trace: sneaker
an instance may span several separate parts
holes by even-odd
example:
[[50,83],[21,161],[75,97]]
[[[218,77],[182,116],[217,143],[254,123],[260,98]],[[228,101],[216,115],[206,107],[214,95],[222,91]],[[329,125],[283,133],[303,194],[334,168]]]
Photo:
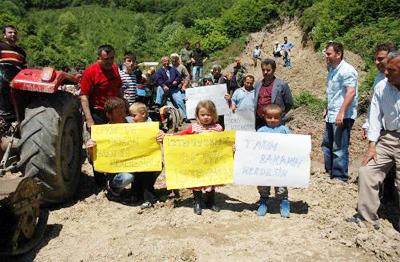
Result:
[[267,208],[266,201],[265,199],[260,199],[260,203],[258,208],[257,211],[257,215],[260,216],[265,216],[267,212]]
[[107,195],[111,195],[109,196],[116,198],[120,197],[121,193],[121,192],[112,187],[107,183],[106,185]]
[[282,199],[280,203],[280,211],[281,217],[285,218],[289,218],[290,216],[290,204],[289,200],[285,199]]
[[373,223],[365,223],[366,221],[365,219],[360,216],[362,215],[356,214],[353,217],[345,219],[345,221],[349,223],[353,223],[359,226],[360,227],[365,227],[369,225],[373,225],[372,226],[375,230],[379,230],[380,226],[379,220],[378,220]]
[[153,207],[153,204],[151,202],[147,201],[143,203],[140,207],[140,209],[145,209]]

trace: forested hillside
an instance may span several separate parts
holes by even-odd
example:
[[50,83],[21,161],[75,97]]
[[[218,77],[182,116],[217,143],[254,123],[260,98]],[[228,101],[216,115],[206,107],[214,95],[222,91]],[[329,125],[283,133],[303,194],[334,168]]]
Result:
[[118,51],[117,57],[120,59],[124,50],[131,50],[137,53],[139,60],[157,60],[163,55],[179,50],[185,41],[195,42],[200,41],[203,47],[215,57],[231,51],[230,56],[236,55],[244,45],[245,39],[249,32],[256,32],[269,23],[287,17],[298,17],[305,34],[304,39],[312,39],[316,49],[322,49],[327,41],[336,40],[344,42],[345,47],[361,55],[365,60],[371,77],[375,73],[371,58],[371,52],[376,44],[388,41],[400,44],[400,20],[397,16],[400,12],[400,2],[396,0],[356,0],[352,1],[340,0],[229,0],[223,1],[205,0],[201,1],[193,0],[69,0],[62,1],[51,0],[2,0],[0,7],[0,24],[17,24],[21,35],[21,45],[28,50],[30,65],[35,66],[52,65],[56,67],[86,65],[93,61],[97,45],[110,42]]

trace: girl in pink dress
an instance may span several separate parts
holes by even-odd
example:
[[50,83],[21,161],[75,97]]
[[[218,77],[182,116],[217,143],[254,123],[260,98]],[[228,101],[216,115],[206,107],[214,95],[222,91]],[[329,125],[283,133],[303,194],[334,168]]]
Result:
[[[196,134],[208,132],[220,132],[224,130],[221,125],[217,123],[218,121],[218,116],[215,104],[209,100],[204,100],[199,102],[197,106],[195,111],[197,123],[195,123],[189,126],[184,130],[175,134],[176,135],[183,135]],[[205,194],[205,201],[206,207],[210,208],[212,211],[219,212],[220,208],[216,205],[215,198],[215,186],[208,186],[204,187],[200,187],[192,188],[194,197],[194,213],[201,216],[202,210],[201,205],[203,192]],[[163,140],[164,134],[158,136],[158,140]]]

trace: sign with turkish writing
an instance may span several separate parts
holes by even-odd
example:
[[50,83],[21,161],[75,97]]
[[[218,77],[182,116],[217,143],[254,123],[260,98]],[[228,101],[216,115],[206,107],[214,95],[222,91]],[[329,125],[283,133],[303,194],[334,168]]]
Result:
[[238,109],[235,113],[231,111],[224,115],[224,120],[225,130],[247,131],[255,131],[255,116],[254,111],[246,110],[242,111]]
[[187,97],[186,105],[186,109],[188,118],[192,119],[196,118],[195,114],[195,110],[198,103],[203,100],[209,100],[213,101],[216,107],[218,115],[224,115],[230,111],[228,104],[224,97],[227,92],[226,84],[217,84],[219,85],[202,86],[191,88],[186,89],[186,99]]
[[167,189],[171,189],[188,188],[232,183],[233,179],[233,157],[234,131],[226,131],[224,132],[212,132],[199,134],[179,136],[166,136],[164,139],[164,153],[165,169]]
[[287,134],[278,134],[258,132],[254,132],[236,131],[234,170],[234,183],[246,185],[273,186],[300,187],[308,187],[310,176],[310,171],[311,137],[307,135]]
[[160,171],[162,170],[161,150],[160,146],[156,141],[156,137],[159,131],[159,122],[145,122],[143,123],[111,124],[99,125],[92,125],[91,138],[95,141],[96,145],[94,152],[94,166],[96,171],[113,173],[124,172],[137,172]]

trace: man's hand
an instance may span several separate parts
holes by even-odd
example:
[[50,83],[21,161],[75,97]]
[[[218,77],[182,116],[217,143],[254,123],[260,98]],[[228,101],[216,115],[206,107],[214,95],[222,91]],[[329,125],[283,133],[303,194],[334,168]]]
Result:
[[92,126],[95,124],[93,119],[86,119],[86,125],[88,130],[90,131]]
[[376,150],[376,146],[375,142],[371,142],[371,140],[369,143],[368,150],[366,154],[363,159],[362,164],[363,166],[367,165],[368,162],[373,159],[376,163],[377,155]]
[[172,85],[176,86],[178,83],[176,80],[172,82]]
[[362,140],[366,140],[367,136],[367,132],[366,128],[362,128]]
[[163,89],[165,92],[169,91],[169,90],[168,86],[165,85],[164,84]]
[[96,146],[96,142],[94,140],[90,139],[86,142],[86,149],[87,147],[89,161],[93,161],[94,159],[94,153]]
[[227,93],[225,93],[224,98],[225,100],[229,102],[230,100],[231,102],[231,96]]
[[339,112],[336,118],[336,126],[340,126],[339,127],[343,126],[344,113],[340,111]]

